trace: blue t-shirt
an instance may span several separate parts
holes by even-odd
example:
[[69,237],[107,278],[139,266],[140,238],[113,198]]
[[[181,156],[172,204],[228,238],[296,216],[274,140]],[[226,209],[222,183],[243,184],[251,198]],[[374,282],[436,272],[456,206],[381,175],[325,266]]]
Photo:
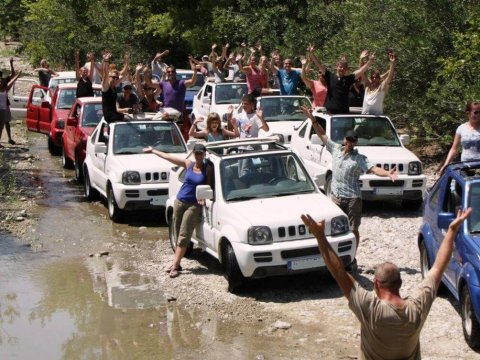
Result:
[[297,70],[292,70],[287,73],[285,69],[278,69],[277,75],[279,79],[279,83],[280,93],[283,95],[297,95],[298,93],[297,87],[300,80],[300,74]]
[[193,163],[187,168],[184,181],[177,195],[177,199],[183,202],[193,203],[197,203],[196,194],[196,187],[199,185],[205,184],[206,180],[206,167],[204,164],[202,169],[202,173],[196,173],[193,171],[194,163]]

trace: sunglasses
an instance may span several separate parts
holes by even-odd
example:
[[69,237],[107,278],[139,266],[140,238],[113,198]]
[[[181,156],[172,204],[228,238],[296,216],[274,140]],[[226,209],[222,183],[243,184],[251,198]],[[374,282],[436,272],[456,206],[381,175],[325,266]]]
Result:
[[109,76],[110,78],[115,79],[119,79],[119,77],[117,76]]
[[479,114],[480,112],[480,110],[476,110],[474,111],[470,111],[474,114]]

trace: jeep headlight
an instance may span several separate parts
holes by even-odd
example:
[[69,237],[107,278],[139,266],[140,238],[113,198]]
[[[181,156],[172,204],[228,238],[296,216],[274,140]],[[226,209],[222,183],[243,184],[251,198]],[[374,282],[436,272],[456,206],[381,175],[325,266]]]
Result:
[[141,182],[141,180],[139,172],[135,171],[125,171],[122,175],[122,183],[125,185],[133,185],[140,184]]
[[422,174],[422,166],[420,162],[418,161],[413,161],[408,164],[408,175],[418,175]]
[[345,233],[349,230],[349,226],[348,219],[347,217],[342,215],[343,216],[339,216],[332,218],[331,223],[331,235],[337,235]]
[[275,138],[278,143],[283,144],[284,144],[285,140],[284,135],[282,134],[275,133],[277,134],[273,134],[272,137]]
[[248,243],[252,245],[260,245],[269,244],[273,242],[273,240],[270,228],[266,226],[253,226],[248,229]]

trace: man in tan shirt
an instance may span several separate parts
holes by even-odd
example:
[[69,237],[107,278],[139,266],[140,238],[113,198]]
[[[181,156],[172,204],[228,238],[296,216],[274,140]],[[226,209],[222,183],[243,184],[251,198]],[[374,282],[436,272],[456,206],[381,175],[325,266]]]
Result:
[[451,258],[455,236],[464,221],[473,212],[470,208],[463,211],[459,211],[455,220],[451,223],[437,254],[435,261],[425,278],[417,287],[412,295],[402,298],[399,293],[402,282],[399,270],[394,264],[388,262],[380,264],[376,270],[374,280],[374,291],[368,291],[362,288],[351,275],[346,272],[343,264],[326,239],[324,232],[325,226],[325,221],[316,222],[308,215],[302,215],[302,220],[317,239],[320,252],[327,267],[339,286],[342,292],[349,302],[350,309],[354,312],[361,324],[361,359],[421,359],[419,338],[420,333],[434,299],[443,274]]

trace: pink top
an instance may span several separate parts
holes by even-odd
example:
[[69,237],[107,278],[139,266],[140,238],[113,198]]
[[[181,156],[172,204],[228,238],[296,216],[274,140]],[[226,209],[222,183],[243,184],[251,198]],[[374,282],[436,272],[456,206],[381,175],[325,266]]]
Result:
[[313,80],[310,88],[313,96],[313,107],[323,107],[324,105],[327,94],[327,87],[320,82],[322,81],[317,80]]
[[248,92],[251,93],[256,89],[261,88],[267,88],[268,81],[267,77],[267,73],[264,69],[263,71],[252,66],[250,66],[250,72],[247,73],[246,76]]

